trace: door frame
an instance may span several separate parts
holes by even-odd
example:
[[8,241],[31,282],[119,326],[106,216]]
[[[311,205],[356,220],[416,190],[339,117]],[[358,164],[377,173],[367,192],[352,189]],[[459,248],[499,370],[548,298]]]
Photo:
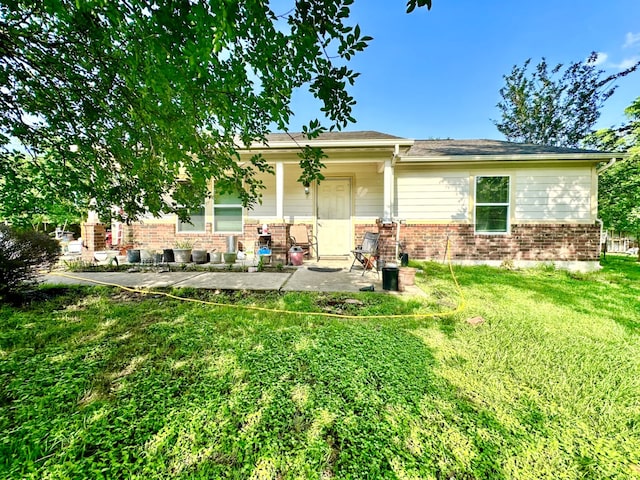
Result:
[[[348,180],[349,184],[349,213],[347,234],[348,236],[347,241],[348,247],[347,252],[343,255],[348,256],[353,247],[353,227],[354,229],[353,214],[355,209],[354,198],[354,194],[355,174],[336,174],[334,175],[326,175],[324,180],[321,182],[335,180]],[[318,216],[320,197],[320,188],[316,183],[315,187],[314,224],[316,235],[318,238],[318,248],[322,258],[322,256],[332,256],[330,255],[322,255],[322,244],[320,243],[319,228],[319,221],[321,221]]]

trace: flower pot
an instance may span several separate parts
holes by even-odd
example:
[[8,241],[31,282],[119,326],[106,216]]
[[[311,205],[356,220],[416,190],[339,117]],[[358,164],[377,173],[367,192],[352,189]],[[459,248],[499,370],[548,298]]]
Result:
[[210,262],[213,264],[218,264],[222,262],[222,254],[219,252],[212,252],[210,255]]
[[198,250],[194,249],[191,253],[193,262],[197,264],[203,264],[207,262],[207,251],[205,250]]
[[179,249],[175,248],[173,249],[174,259],[176,263],[189,263],[191,260],[191,249]]
[[174,256],[173,249],[163,249],[163,261],[166,263],[175,261]]
[[224,262],[227,264],[231,264],[235,263],[237,258],[237,254],[235,253],[225,253],[223,254]]
[[150,251],[145,249],[141,249],[140,252],[140,259],[141,263],[153,263],[153,255]]
[[398,286],[400,291],[404,291],[406,286],[413,286],[415,283],[415,276],[417,269],[410,267],[401,267],[399,270],[398,282]]
[[131,249],[127,250],[127,262],[130,263],[140,263],[141,259],[141,253],[139,249]]

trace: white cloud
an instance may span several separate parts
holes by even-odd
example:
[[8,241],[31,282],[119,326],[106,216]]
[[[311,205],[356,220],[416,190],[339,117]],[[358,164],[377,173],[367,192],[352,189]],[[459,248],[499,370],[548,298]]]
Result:
[[629,68],[636,64],[640,60],[640,56],[635,56],[633,57],[627,58],[621,61],[620,63],[612,65],[615,68],[622,70]]
[[597,52],[595,62],[594,60],[593,65],[600,65],[606,62],[608,58],[608,54],[603,52]]
[[628,32],[625,37],[625,42],[623,46],[623,48],[628,48],[640,43],[640,33],[634,33]]

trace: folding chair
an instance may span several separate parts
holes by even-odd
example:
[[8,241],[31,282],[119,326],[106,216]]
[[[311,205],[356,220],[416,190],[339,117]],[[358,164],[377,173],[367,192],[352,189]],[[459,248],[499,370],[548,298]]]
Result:
[[308,225],[304,224],[295,224],[290,226],[289,233],[289,247],[297,246],[302,248],[305,256],[312,256],[312,250],[316,253],[316,261],[319,261],[318,243],[317,238],[310,233]]
[[379,275],[378,263],[377,261],[379,237],[380,233],[365,232],[364,238],[362,244],[350,252],[355,256],[349,271],[351,272],[357,261],[363,266],[363,277],[367,270],[371,270],[375,268],[377,275]]

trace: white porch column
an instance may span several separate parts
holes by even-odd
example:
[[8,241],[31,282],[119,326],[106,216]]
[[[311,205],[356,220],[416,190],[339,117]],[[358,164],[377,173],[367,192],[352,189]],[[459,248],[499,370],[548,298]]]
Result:
[[393,196],[393,192],[394,174],[392,162],[391,160],[386,160],[384,164],[383,174],[384,182],[384,187],[383,194],[384,198],[383,213],[383,218],[387,219],[391,219],[392,215]]
[[276,162],[276,216],[280,221],[284,222],[284,166],[283,162]]

